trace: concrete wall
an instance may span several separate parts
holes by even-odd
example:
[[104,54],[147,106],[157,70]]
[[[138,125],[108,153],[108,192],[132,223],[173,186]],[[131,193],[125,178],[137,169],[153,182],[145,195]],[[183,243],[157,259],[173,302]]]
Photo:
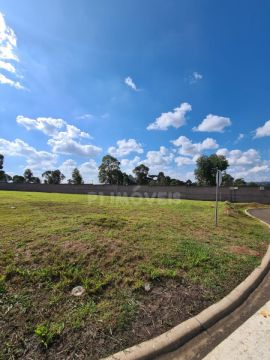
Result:
[[[59,185],[37,184],[10,184],[0,183],[0,190],[21,191],[46,192],[53,193],[84,194],[122,196],[142,197],[165,198],[187,199],[200,200],[215,200],[215,187],[198,187],[194,186],[190,187],[184,186],[127,186],[105,185],[75,185],[63,184]],[[266,188],[262,190],[258,187],[240,187],[236,190],[232,190],[228,187],[220,188],[220,200],[224,201],[243,202],[256,202],[266,204],[270,204],[270,188]]]

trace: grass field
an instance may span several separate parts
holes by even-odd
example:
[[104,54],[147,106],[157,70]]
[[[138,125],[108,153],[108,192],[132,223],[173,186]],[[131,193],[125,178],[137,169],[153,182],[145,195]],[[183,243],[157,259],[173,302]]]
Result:
[[[269,243],[269,230],[243,213],[244,205],[237,205],[227,215],[222,204],[219,209],[220,225],[216,229],[214,225],[214,204],[210,202],[103,197],[80,195],[11,192],[0,191],[0,359],[97,359],[158,334],[195,314],[222,297],[244,279],[260,261]],[[86,291],[82,297],[71,296],[72,287],[82,285]]]

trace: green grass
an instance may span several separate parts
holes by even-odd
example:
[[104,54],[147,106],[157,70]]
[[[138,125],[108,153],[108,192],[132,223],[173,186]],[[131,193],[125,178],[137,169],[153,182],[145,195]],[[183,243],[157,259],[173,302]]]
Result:
[[[171,279],[201,285],[213,302],[222,297],[248,275],[259,262],[269,243],[269,230],[243,213],[244,205],[235,206],[228,217],[224,212],[224,203],[219,208],[219,227],[214,227],[214,210],[212,202],[102,197],[94,196],[13,192],[0,191],[0,321],[6,322],[0,331],[0,359],[7,359],[22,355],[28,341],[45,350],[60,343],[62,338],[75,331],[86,331],[90,327],[102,331],[119,334],[130,327],[139,310],[139,301],[149,295],[144,290],[144,283],[149,282],[153,288],[157,282]],[[231,251],[231,246],[243,246],[258,252],[260,256],[252,256]],[[77,298],[70,295],[73,286],[82,285],[86,291],[84,296]],[[20,328],[18,337],[11,336],[14,325]]]

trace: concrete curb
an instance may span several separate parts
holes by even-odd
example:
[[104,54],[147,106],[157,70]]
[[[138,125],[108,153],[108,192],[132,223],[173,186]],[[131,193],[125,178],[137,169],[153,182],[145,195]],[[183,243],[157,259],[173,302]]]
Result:
[[[270,244],[268,249],[259,266],[239,285],[220,301],[212,305],[197,315],[187,320],[168,331],[154,338],[134,346],[103,359],[104,360],[150,360],[160,355],[165,354],[178,348],[204,330],[206,330],[218,321],[230,313],[239,306],[260,283],[270,268]],[[254,218],[265,224],[270,228],[270,225],[263,221],[248,213],[248,210],[245,210],[246,215]]]

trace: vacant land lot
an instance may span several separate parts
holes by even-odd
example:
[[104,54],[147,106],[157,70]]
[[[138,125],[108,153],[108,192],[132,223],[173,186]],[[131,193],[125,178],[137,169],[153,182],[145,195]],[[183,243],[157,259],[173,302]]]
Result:
[[[200,311],[223,296],[245,278],[260,261],[269,244],[269,230],[243,213],[244,205],[225,211],[224,204],[220,206],[220,224],[218,228],[214,227],[214,204],[210,202],[100,197],[96,196],[5,192],[1,191],[0,199],[0,359],[96,359],[157,335]],[[86,292],[80,297],[73,296],[70,291],[77,285],[83,286]]]

